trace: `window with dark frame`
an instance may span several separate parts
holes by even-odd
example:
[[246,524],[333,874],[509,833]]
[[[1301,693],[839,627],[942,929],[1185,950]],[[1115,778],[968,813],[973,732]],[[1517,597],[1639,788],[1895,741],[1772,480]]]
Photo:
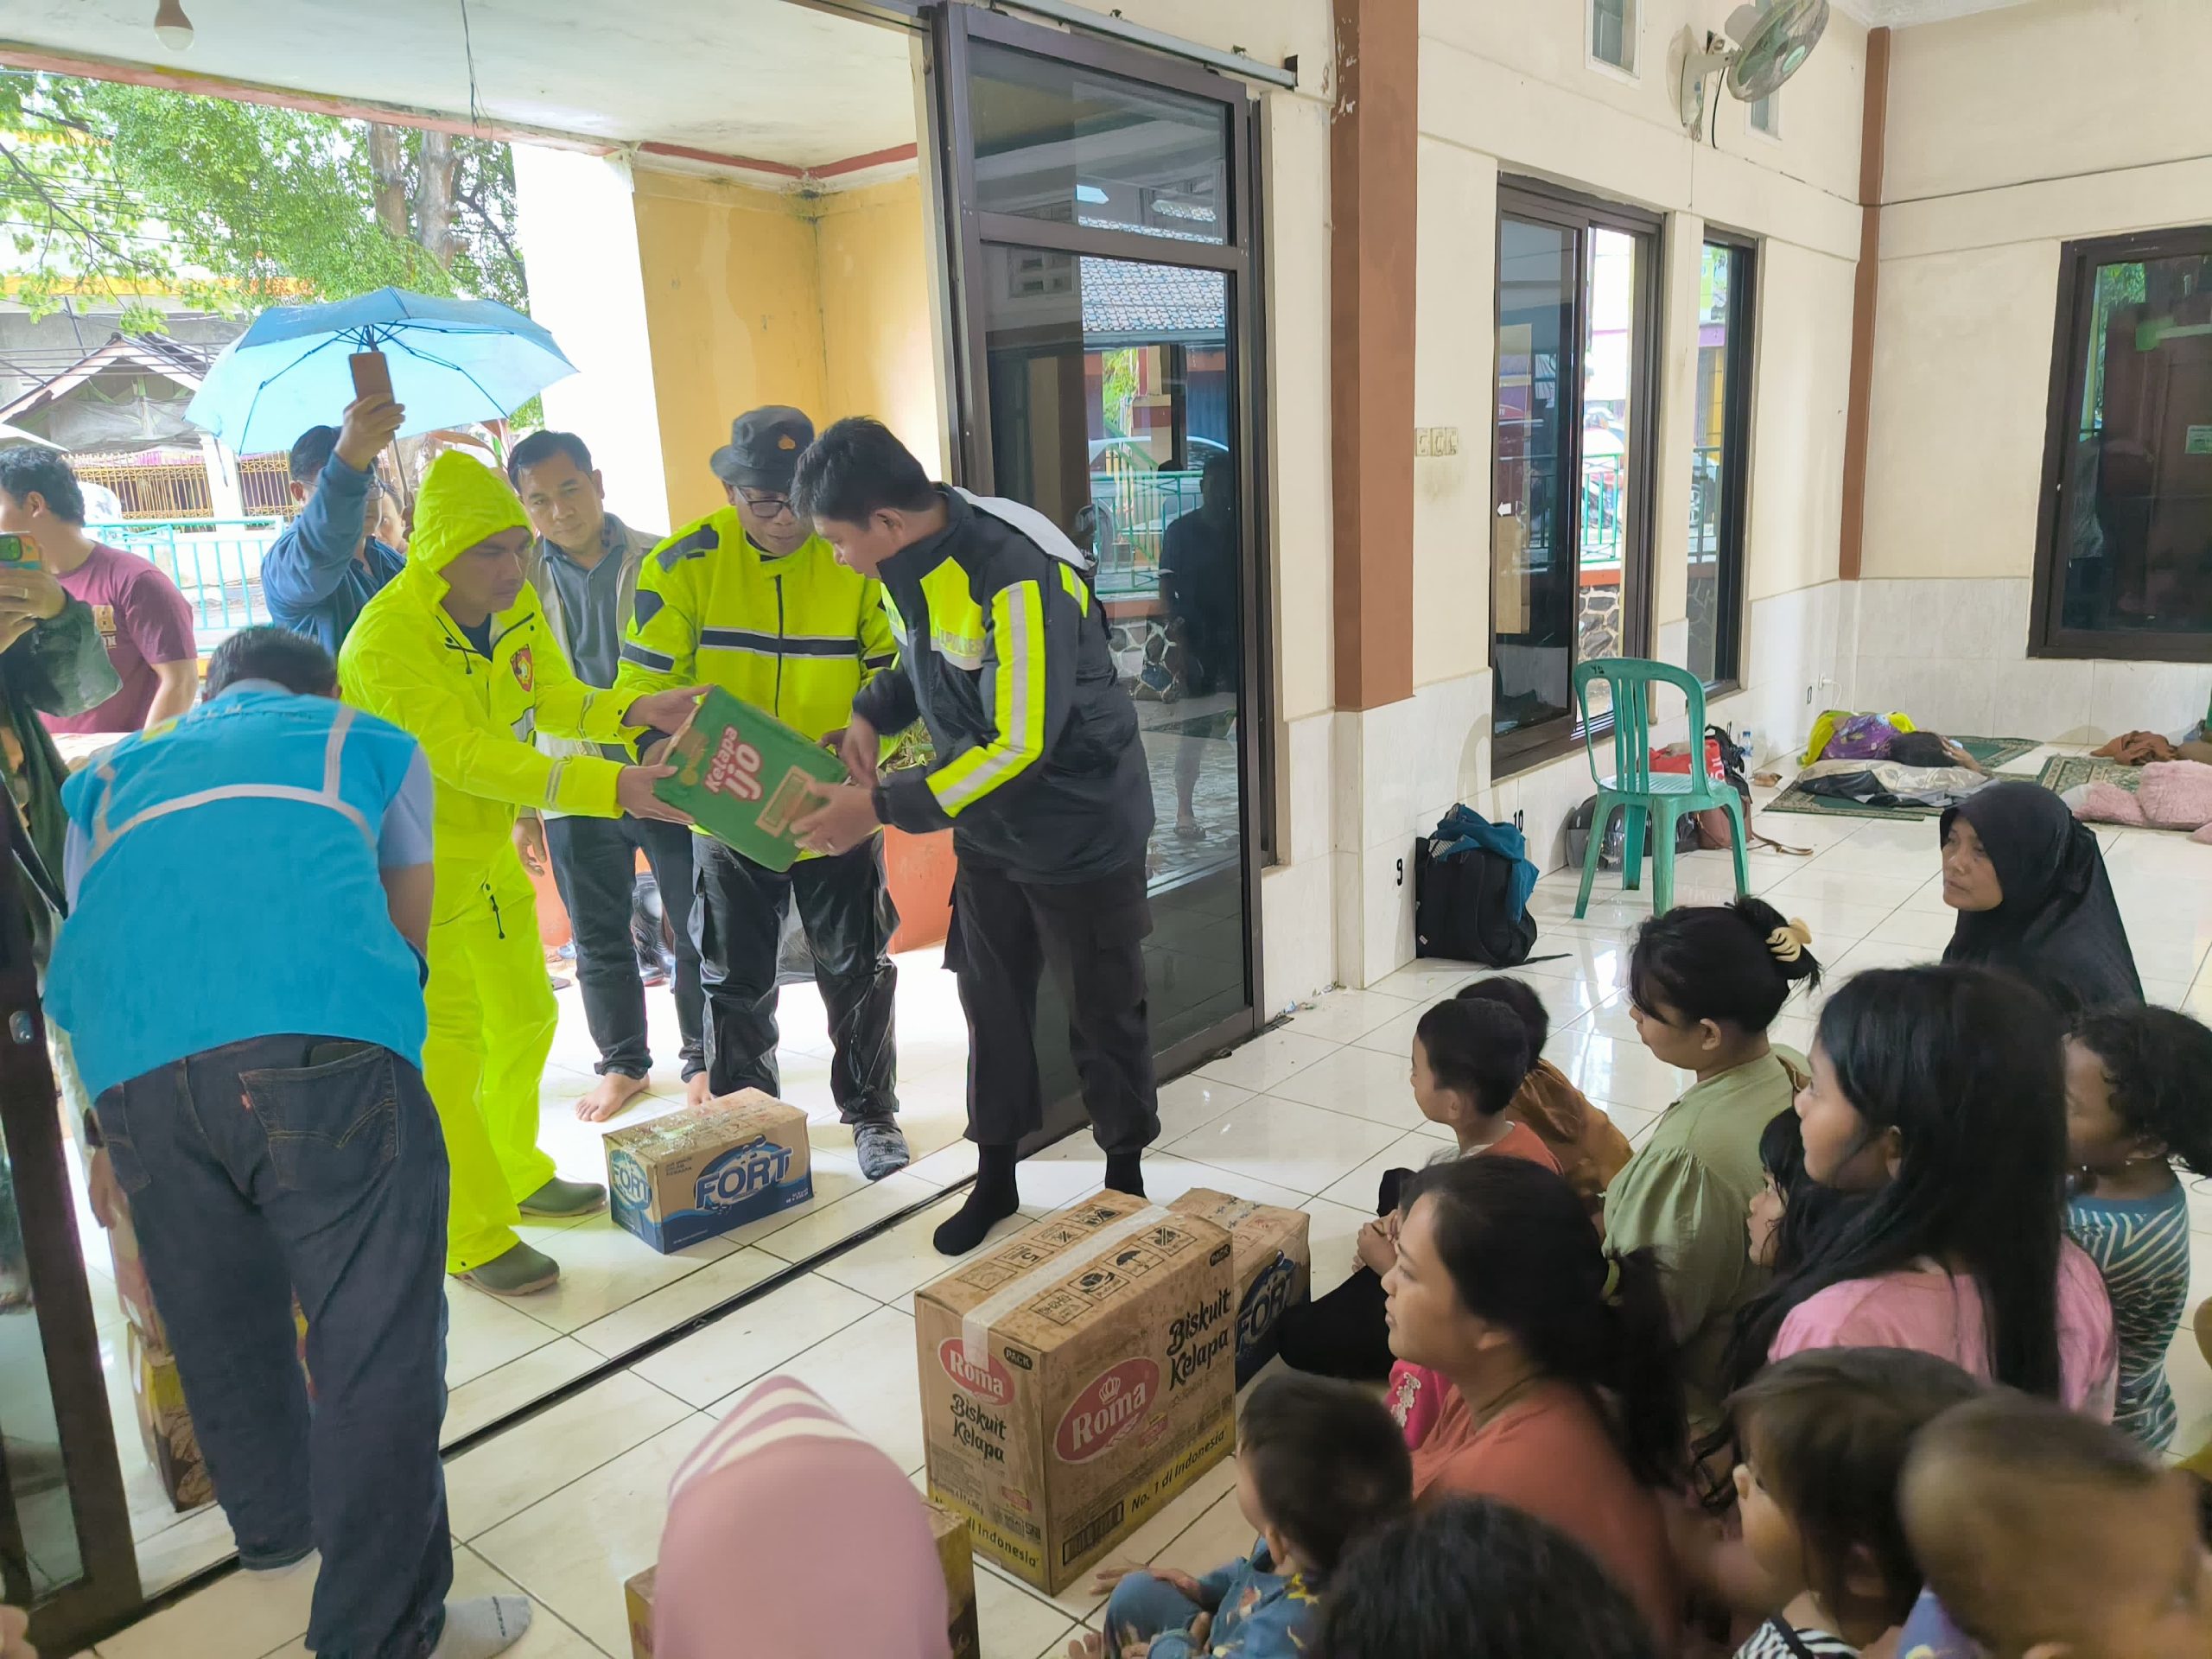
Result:
[[1744,586],[1745,517],[1751,391],[1756,254],[1750,243],[1709,236],[1701,248],[1687,593],[1688,642],[1686,666],[1712,690],[1738,681]]
[[2029,650],[2035,656],[2212,662],[2212,226],[2070,243],[2063,246]]
[[1499,188],[1491,606],[1494,772],[1506,775],[1566,752],[1579,738],[1570,683],[1574,664],[1599,657],[1648,655],[1652,470],[1656,420],[1659,220],[1640,211],[1516,181]]

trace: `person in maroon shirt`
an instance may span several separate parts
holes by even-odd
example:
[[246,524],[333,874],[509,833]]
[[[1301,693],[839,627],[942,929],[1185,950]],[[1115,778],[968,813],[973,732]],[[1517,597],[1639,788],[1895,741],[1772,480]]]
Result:
[[198,691],[198,656],[192,608],[175,583],[148,560],[95,541],[86,533],[83,496],[66,457],[55,451],[25,445],[0,453],[0,533],[21,534],[35,547],[38,563],[70,595],[91,607],[121,689],[88,713],[66,717],[41,715],[51,732],[62,734],[135,732],[183,714],[192,707]]

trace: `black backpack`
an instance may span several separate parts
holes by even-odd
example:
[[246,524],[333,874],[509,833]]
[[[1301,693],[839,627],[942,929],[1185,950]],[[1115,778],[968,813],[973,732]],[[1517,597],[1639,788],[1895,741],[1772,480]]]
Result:
[[1417,957],[1472,962],[1499,968],[1517,966],[1528,959],[1538,934],[1536,923],[1511,897],[1514,861],[1483,848],[1468,848],[1440,859],[1431,855],[1432,840],[1424,836],[1415,848],[1415,921]]

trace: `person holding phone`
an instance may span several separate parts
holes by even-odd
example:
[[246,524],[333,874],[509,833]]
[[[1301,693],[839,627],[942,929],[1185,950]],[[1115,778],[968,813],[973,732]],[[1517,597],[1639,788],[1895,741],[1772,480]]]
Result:
[[386,536],[379,534],[386,492],[374,473],[376,460],[404,424],[405,411],[386,388],[359,396],[343,412],[341,426],[312,426],[296,438],[289,454],[290,493],[302,510],[264,556],[262,569],[264,594],[274,621],[314,639],[335,655],[364,607],[404,567],[404,553]]
[[675,687],[653,695],[594,690],[578,681],[525,578],[531,534],[527,512],[504,474],[461,450],[439,454],[423,478],[406,570],[365,606],[339,656],[346,700],[410,732],[423,743],[435,784],[435,911],[429,931],[428,1033],[423,1068],[441,1116],[453,1178],[447,1268],[493,1294],[518,1297],[551,1287],[559,1266],[518,1237],[520,1217],[576,1218],[606,1205],[604,1186],[559,1179],[553,1160],[538,1147],[541,1082],[558,1020],[537,928],[534,892],[512,838],[518,809],[531,806],[605,819],[625,814],[688,825],[687,817],[658,799],[652,786],[673,768],[629,765],[596,754],[551,757],[529,741],[534,730],[599,744],[632,743],[645,728],[674,731],[695,706],[699,687]]
[[46,725],[59,736],[133,732],[156,726],[189,709],[198,694],[198,652],[192,608],[173,581],[148,559],[103,543],[86,532],[84,496],[67,460],[59,452],[27,445],[0,449],[0,534],[20,537],[35,551],[35,565],[71,596],[88,606],[118,684],[115,692],[92,709],[69,715],[46,714]]
[[[21,532],[0,531],[0,773],[16,822],[12,836],[16,898],[28,913],[35,959],[43,967],[63,903],[60,874],[67,824],[60,792],[68,770],[41,715],[68,716],[97,708],[115,695],[120,684],[89,605],[73,597],[36,562],[37,548]],[[0,448],[0,480],[13,476],[16,448]]]
[[[437,1439],[444,1406],[442,1262],[448,1162],[419,1065],[425,1036],[422,961],[431,923],[433,781],[421,747],[404,730],[337,702],[337,668],[322,647],[283,629],[260,626],[232,635],[213,655],[206,702],[157,736],[128,738],[65,786],[71,922],[58,941],[46,992],[54,1019],[69,1031],[103,1148],[130,1208],[216,1489],[248,1571],[278,1570],[321,1550],[308,1647],[317,1653],[490,1655],[524,1631],[530,1607],[518,1598],[448,1604],[453,1567]],[[192,975],[148,975],[149,931],[194,943]],[[296,1351],[294,1289],[308,1319],[306,1360],[317,1392],[312,1407]]]

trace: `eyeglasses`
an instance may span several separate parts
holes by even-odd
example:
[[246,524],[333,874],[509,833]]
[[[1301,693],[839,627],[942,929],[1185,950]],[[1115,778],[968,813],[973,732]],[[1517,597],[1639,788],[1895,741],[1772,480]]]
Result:
[[741,489],[739,493],[747,506],[764,519],[771,521],[786,516],[797,517],[796,512],[788,497],[757,493]]

